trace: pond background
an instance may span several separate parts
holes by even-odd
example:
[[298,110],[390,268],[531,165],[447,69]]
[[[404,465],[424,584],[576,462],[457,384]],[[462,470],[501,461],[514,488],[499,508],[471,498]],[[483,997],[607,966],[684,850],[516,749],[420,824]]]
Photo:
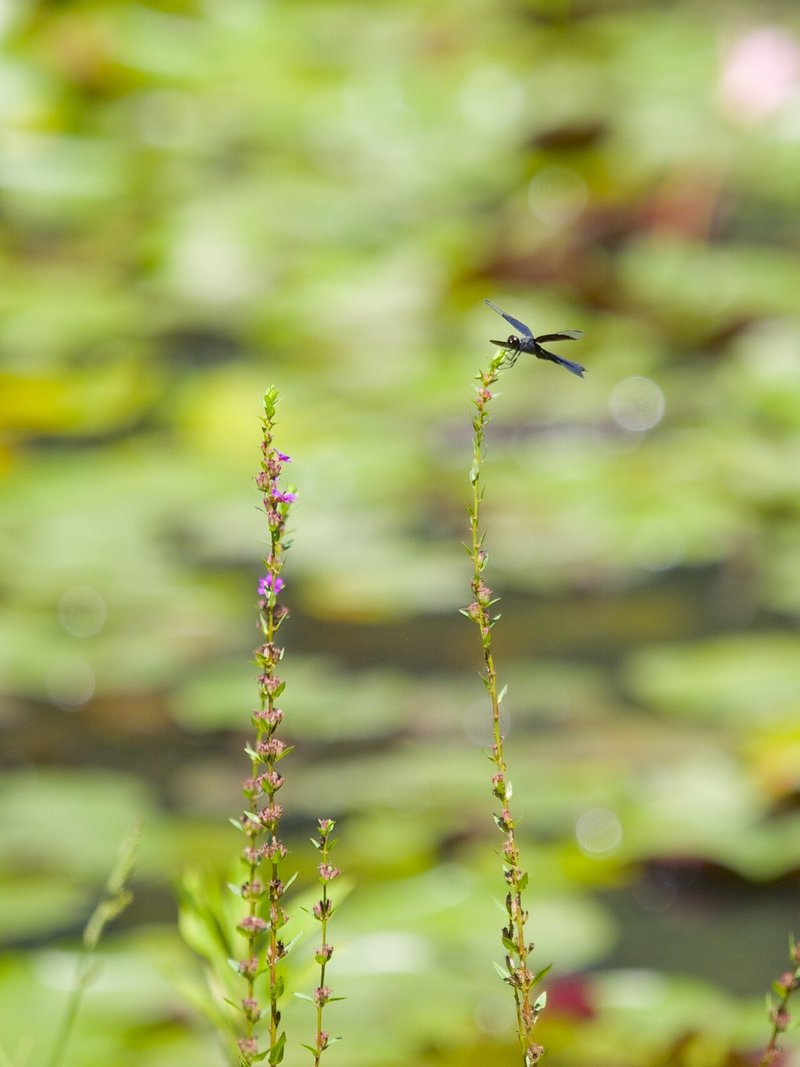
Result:
[[[495,648],[507,699],[510,768],[522,827],[537,963],[555,962],[540,1038],[559,1067],[729,1067],[766,1042],[763,994],[785,967],[787,934],[800,934],[800,341],[800,15],[795,4],[444,0],[440,4],[306,2],[30,3],[0,5],[0,222],[1,603],[0,1044],[9,1063],[40,1062],[64,1006],[80,932],[132,818],[146,820],[131,908],[103,941],[103,969],[85,1005],[67,1063],[217,1067],[224,1059],[187,993],[198,967],[175,930],[177,881],[188,868],[228,878],[239,841],[226,820],[237,813],[254,679],[255,601],[265,530],[255,489],[263,389],[280,388],[277,445],[292,456],[294,542],[286,562],[286,734],[295,745],[283,794],[295,865],[307,883],[315,860],[306,842],[320,814],[338,819],[336,860],[355,887],[333,926],[331,1031],[345,1038],[326,1055],[329,1065],[517,1063],[510,1002],[496,976],[502,889],[486,758],[486,709],[475,632],[456,612],[469,598],[465,541],[473,377],[507,327],[482,302],[487,295],[541,332],[581,328],[584,339],[558,350],[588,366],[585,381],[525,358],[503,380],[490,425],[486,509],[491,584],[502,598]],[[310,1009],[289,1007],[289,1064],[308,1062]]]

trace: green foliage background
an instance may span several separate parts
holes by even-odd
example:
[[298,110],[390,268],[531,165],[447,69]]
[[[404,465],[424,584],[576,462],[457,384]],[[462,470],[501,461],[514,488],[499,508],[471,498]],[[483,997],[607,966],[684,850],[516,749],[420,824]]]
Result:
[[[252,483],[258,461],[260,396],[273,381],[282,393],[279,436],[300,493],[287,572],[286,729],[296,744],[285,799],[296,864],[306,879],[314,868],[306,839],[318,814],[340,819],[337,861],[356,885],[334,928],[332,1031],[346,1038],[328,1054],[330,1065],[515,1064],[510,1003],[495,975],[502,888],[485,758],[486,728],[474,634],[455,610],[467,600],[466,512],[471,379],[505,326],[481,302],[488,295],[541,331],[580,327],[586,336],[568,352],[589,367],[583,383],[547,364],[519,361],[495,405],[487,467],[490,581],[503,598],[496,652],[509,692],[510,762],[527,848],[537,962],[556,961],[540,1037],[560,1067],[731,1067],[766,1040],[762,996],[798,923],[800,852],[800,495],[799,193],[800,19],[795,3],[579,0],[330,3],[256,1],[21,3],[0,6],[0,204],[1,745],[0,818],[0,1042],[9,1063],[40,1062],[71,983],[76,939],[133,815],[146,818],[134,906],[105,945],[104,969],[86,1004],[69,1063],[219,1066],[222,1055],[186,996],[195,965],[175,933],[175,882],[188,867],[224,874],[239,841],[225,820],[238,810],[244,725],[256,695],[250,658],[262,527]],[[290,1065],[305,1061],[311,1013],[290,1008]]]

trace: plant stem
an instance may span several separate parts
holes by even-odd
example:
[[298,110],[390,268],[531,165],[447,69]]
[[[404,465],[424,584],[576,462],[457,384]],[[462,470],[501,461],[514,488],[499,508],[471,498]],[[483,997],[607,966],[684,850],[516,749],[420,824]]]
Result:
[[769,1018],[772,1028],[769,1041],[759,1062],[757,1067],[767,1067],[776,1062],[780,1055],[779,1037],[789,1029],[791,1020],[788,1008],[788,1003],[792,993],[800,987],[800,945],[795,944],[793,937],[790,941],[790,959],[794,969],[785,973],[773,983],[772,988],[778,999],[775,1003],[768,997]]
[[331,990],[325,983],[327,965],[333,955],[333,947],[328,941],[328,924],[333,912],[333,905],[328,893],[328,885],[342,873],[329,862],[330,853],[337,842],[330,837],[335,825],[334,819],[323,818],[318,820],[319,839],[312,839],[312,843],[321,853],[321,861],[318,867],[319,880],[322,886],[321,899],[314,905],[313,912],[314,916],[320,923],[320,932],[321,942],[315,953],[315,960],[320,969],[319,983],[314,992],[313,1000],[316,1012],[316,1030],[314,1046],[307,1046],[314,1056],[314,1067],[319,1067],[322,1055],[334,1039],[322,1028],[324,1006],[332,1000],[341,999],[332,997]]
[[[277,703],[286,685],[276,673],[284,651],[276,643],[278,631],[288,612],[277,600],[285,584],[281,574],[286,547],[285,530],[289,509],[297,495],[281,489],[279,482],[283,466],[291,460],[273,446],[273,433],[278,391],[270,387],[264,398],[262,461],[255,483],[261,494],[269,532],[269,551],[264,563],[265,573],[259,582],[259,623],[264,643],[256,650],[255,659],[259,668],[258,685],[260,707],[252,713],[252,724],[256,731],[255,742],[245,748],[250,761],[250,775],[242,785],[247,806],[238,825],[248,840],[242,856],[248,874],[240,892],[248,911],[237,926],[247,942],[246,954],[237,966],[246,984],[241,1008],[245,1019],[243,1036],[238,1041],[240,1063],[246,1067],[263,1059],[258,1047],[255,1029],[265,1014],[256,997],[256,981],[263,972],[258,953],[265,939],[264,955],[269,1001],[269,1065],[282,1062],[286,1034],[280,1030],[280,1002],[285,991],[279,965],[288,952],[280,933],[288,918],[281,901],[288,886],[281,878],[281,864],[288,850],[278,835],[284,810],[275,797],[285,780],[276,765],[292,751],[276,734],[284,716]],[[262,866],[267,864],[268,880],[266,886],[260,876]]]
[[508,888],[505,903],[507,922],[501,937],[504,953],[504,967],[499,969],[505,982],[512,987],[515,1003],[518,1035],[525,1067],[530,1067],[541,1059],[544,1049],[533,1040],[534,1025],[544,1005],[544,996],[533,1002],[533,989],[548,971],[548,967],[536,974],[528,968],[528,962],[534,946],[525,941],[525,930],[528,914],[523,906],[522,894],[528,883],[528,875],[521,869],[515,822],[510,809],[512,790],[506,763],[500,713],[504,690],[499,692],[492,646],[492,630],[499,617],[490,612],[497,600],[483,578],[489,554],[484,549],[485,534],[481,528],[481,507],[484,495],[482,468],[485,452],[485,433],[489,420],[489,404],[502,367],[508,364],[506,355],[501,352],[493,357],[487,369],[479,374],[473,420],[473,460],[470,472],[472,499],[469,511],[470,546],[466,546],[472,562],[473,573],[470,584],[473,600],[462,613],[476,624],[480,633],[484,668],[481,676],[491,704],[493,742],[489,758],[496,768],[492,778],[492,794],[501,804],[501,811],[493,817],[503,836],[503,875]]

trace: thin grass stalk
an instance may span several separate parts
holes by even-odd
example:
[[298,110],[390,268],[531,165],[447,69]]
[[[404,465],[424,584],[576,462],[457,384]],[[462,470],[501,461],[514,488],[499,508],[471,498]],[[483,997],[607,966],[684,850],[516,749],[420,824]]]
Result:
[[131,903],[133,896],[127,886],[132,873],[136,854],[142,831],[141,821],[136,820],[121,843],[117,858],[107,880],[100,900],[90,916],[83,931],[82,944],[77,963],[76,980],[68,1001],[66,1010],[52,1047],[46,1067],[59,1067],[64,1060],[84,996],[100,969],[94,955],[107,925],[119,916]]

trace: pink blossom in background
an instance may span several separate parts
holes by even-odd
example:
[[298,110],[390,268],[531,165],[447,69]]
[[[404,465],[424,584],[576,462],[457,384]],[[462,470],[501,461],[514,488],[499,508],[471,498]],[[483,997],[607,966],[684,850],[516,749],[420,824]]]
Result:
[[724,56],[718,88],[718,97],[723,108],[735,119],[743,123],[757,123],[766,119],[790,98],[800,85],[800,45],[788,32],[773,26],[763,26],[748,33],[728,47]]

